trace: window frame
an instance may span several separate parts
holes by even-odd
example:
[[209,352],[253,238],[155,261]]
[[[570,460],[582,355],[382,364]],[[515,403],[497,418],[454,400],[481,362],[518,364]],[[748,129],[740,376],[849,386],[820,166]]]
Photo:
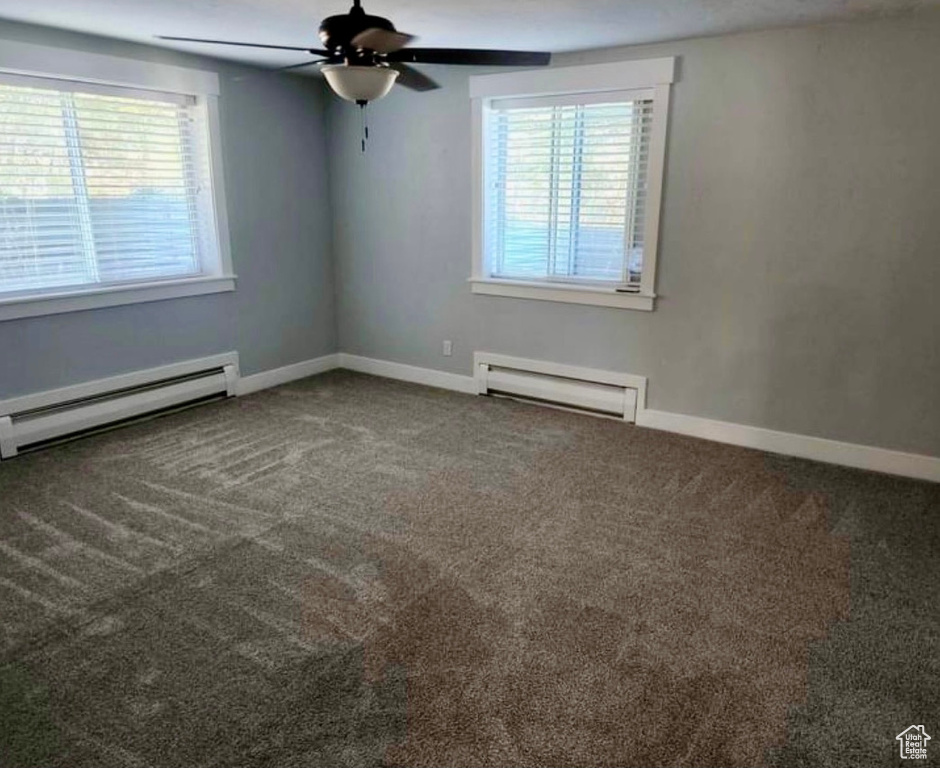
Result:
[[[469,86],[471,102],[472,132],[473,229],[472,234],[473,263],[470,281],[472,293],[487,295],[652,311],[655,305],[655,285],[671,85],[675,79],[675,57],[604,64],[551,68],[471,77]],[[493,277],[486,258],[485,231],[486,187],[485,181],[487,170],[485,163],[487,112],[494,100],[574,96],[582,95],[591,100],[603,92],[646,92],[652,95],[653,107],[647,189],[643,268],[639,292],[627,292],[612,286],[592,285],[555,279],[542,281]]]
[[213,204],[213,233],[218,252],[201,261],[201,272],[197,275],[140,282],[105,283],[28,292],[0,294],[0,321],[146,302],[234,291],[237,278],[233,271],[222,163],[219,110],[219,79],[217,73],[131,59],[10,41],[5,41],[0,48],[0,81],[24,76],[137,90],[142,98],[149,92],[171,93],[195,98],[197,109],[202,110],[208,133],[208,166]]

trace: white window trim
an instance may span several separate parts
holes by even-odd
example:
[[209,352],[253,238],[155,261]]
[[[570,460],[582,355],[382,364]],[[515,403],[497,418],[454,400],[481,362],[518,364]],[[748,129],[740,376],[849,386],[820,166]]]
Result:
[[[655,283],[670,93],[670,86],[675,80],[675,57],[614,63],[523,71],[471,77],[469,83],[472,119],[472,148],[471,155],[473,182],[472,217],[473,221],[471,291],[478,294],[652,311],[655,304]],[[639,293],[620,292],[614,288],[499,278],[489,276],[485,265],[484,222],[485,201],[483,152],[485,113],[491,100],[502,98],[524,98],[553,95],[633,90],[652,89],[654,105],[650,144],[650,157],[643,271]]]
[[218,74],[212,72],[99,54],[5,40],[0,48],[0,74],[26,75],[196,96],[198,106],[204,107],[209,133],[209,166],[215,211],[215,238],[218,245],[218,259],[211,272],[192,277],[140,283],[103,285],[25,294],[0,294],[0,322],[20,318],[231,291],[235,290],[236,276],[233,271],[221,150],[221,135],[218,99],[220,90]]
[[18,74],[72,80],[191,95],[219,96],[219,79],[217,73],[113,56],[4,40],[0,50],[0,71]]
[[121,285],[102,285],[89,289],[0,297],[0,321],[108,307],[225,292],[234,291],[236,277],[232,276],[203,276]]

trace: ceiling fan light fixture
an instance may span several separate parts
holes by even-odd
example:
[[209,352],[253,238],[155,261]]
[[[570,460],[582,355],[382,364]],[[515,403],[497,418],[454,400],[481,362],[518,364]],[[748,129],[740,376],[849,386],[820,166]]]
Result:
[[374,101],[383,97],[388,94],[399,75],[399,71],[383,66],[359,66],[343,64],[333,64],[322,67],[321,71],[333,91],[343,99],[353,102],[363,102]]

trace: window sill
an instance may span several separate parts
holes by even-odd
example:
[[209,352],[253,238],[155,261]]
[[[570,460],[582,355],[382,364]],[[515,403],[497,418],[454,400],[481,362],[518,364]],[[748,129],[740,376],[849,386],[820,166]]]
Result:
[[485,278],[471,278],[471,289],[474,294],[478,294],[589,305],[646,311],[653,311],[655,296],[644,294],[616,292],[612,289],[570,285],[555,283],[546,283]]
[[71,312],[115,306],[234,291],[236,279],[234,275],[200,277],[127,285],[116,285],[80,290],[67,290],[57,293],[53,293],[0,297],[0,322],[14,319]]

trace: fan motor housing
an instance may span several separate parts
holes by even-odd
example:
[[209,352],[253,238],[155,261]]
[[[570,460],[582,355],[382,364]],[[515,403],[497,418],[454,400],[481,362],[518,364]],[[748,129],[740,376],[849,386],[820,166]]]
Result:
[[347,55],[351,53],[352,39],[358,34],[368,29],[376,28],[391,31],[396,31],[394,25],[386,18],[366,14],[358,8],[354,8],[349,14],[335,15],[324,19],[319,28],[319,37],[327,51]]

